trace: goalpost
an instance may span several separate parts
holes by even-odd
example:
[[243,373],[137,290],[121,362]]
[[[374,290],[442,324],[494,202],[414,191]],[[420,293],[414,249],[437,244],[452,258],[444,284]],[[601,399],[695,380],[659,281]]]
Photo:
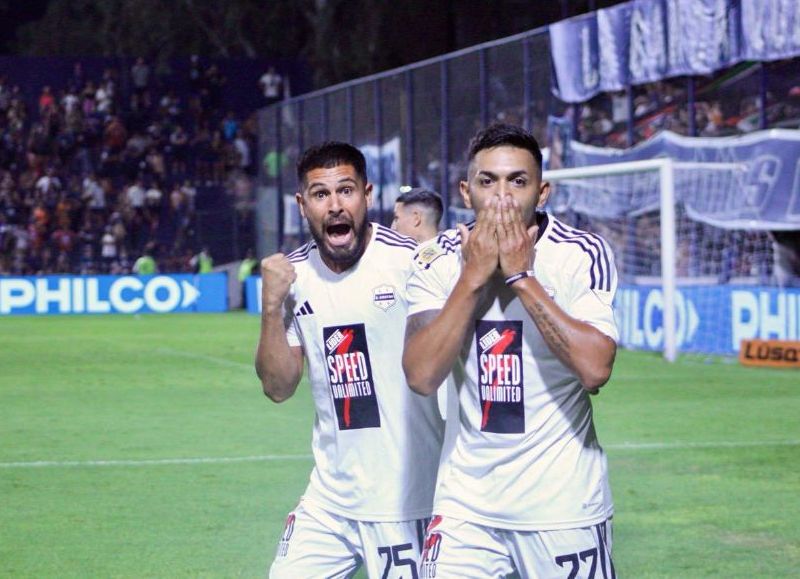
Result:
[[661,234],[661,271],[663,299],[664,358],[673,362],[677,356],[674,307],[676,286],[675,253],[675,203],[674,164],[672,160],[667,158],[655,159],[548,171],[544,172],[543,178],[557,188],[559,182],[569,183],[582,179],[634,174],[638,172],[657,172],[660,192]]
[[[544,179],[554,185],[547,210],[572,225],[600,235],[608,241],[615,253],[620,282],[626,301],[623,316],[647,318],[648,328],[657,325],[660,312],[660,328],[643,331],[640,327],[642,320],[623,320],[623,346],[661,349],[666,360],[675,360],[683,342],[688,342],[697,326],[695,301],[707,300],[701,311],[713,311],[713,292],[705,288],[731,282],[753,284],[762,272],[761,262],[770,267],[770,241],[766,232],[751,232],[739,224],[713,222],[696,210],[717,203],[721,206],[736,199],[735,194],[742,191],[746,166],[739,163],[692,163],[659,158],[646,160],[544,171]],[[639,302],[641,287],[651,288],[646,307]],[[709,342],[708,351],[723,349]],[[758,254],[741,259],[743,253]],[[691,295],[693,302],[683,296]],[[734,256],[732,248],[739,248]]]

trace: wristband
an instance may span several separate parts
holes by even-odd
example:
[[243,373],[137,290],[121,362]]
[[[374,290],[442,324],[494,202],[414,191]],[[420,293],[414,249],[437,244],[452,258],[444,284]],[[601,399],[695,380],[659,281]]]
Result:
[[523,271],[516,274],[510,276],[505,279],[505,283],[508,287],[512,285],[518,281],[525,278],[534,278],[536,273],[532,270],[526,270],[528,271]]

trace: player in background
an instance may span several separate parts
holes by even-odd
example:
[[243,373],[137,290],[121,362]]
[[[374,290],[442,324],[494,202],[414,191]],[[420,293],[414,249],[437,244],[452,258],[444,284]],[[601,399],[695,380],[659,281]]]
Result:
[[405,383],[401,362],[407,306],[406,284],[411,271],[416,242],[366,218],[372,202],[372,185],[368,183],[364,156],[353,145],[330,141],[306,150],[296,166],[301,190],[295,196],[313,240],[288,255],[276,254],[262,260],[262,307],[261,330],[255,365],[265,394],[276,403],[286,400],[296,391],[306,361],[316,411],[312,447],[315,463],[307,488],[296,509],[288,517],[269,576],[275,578],[322,577],[349,577],[364,563],[370,577],[414,577],[431,508],[443,434],[436,401],[412,392]]
[[413,188],[402,193],[395,201],[393,219],[391,227],[398,232],[413,238],[420,244],[437,236],[441,219],[443,214],[443,203],[439,194],[424,188]]
[[611,550],[612,499],[608,482],[606,457],[595,435],[590,397],[610,378],[618,339],[612,308],[617,279],[612,253],[602,238],[567,225],[542,211],[551,188],[542,180],[541,153],[534,137],[517,126],[494,125],[478,133],[469,144],[467,180],[459,184],[465,205],[477,211],[475,223],[442,233],[434,251],[415,261],[415,271],[409,282],[409,315],[403,365],[411,389],[430,396],[452,369],[459,390],[459,427],[454,448],[443,464],[421,566],[423,578],[504,577],[516,571],[523,577],[614,578]]
[[[443,203],[439,193],[423,188],[413,188],[402,193],[395,201],[392,225],[392,229],[413,238],[420,244],[427,242],[437,237],[443,213]],[[448,377],[447,384],[437,390],[437,400],[442,418],[447,419],[448,413],[453,416],[457,411],[457,400],[453,381]],[[450,448],[449,439],[446,448]]]

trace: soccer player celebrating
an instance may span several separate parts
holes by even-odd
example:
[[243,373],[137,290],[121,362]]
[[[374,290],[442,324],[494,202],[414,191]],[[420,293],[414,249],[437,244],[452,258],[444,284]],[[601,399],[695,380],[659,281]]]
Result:
[[613,510],[605,456],[594,431],[590,398],[610,378],[618,336],[612,309],[617,280],[612,253],[601,237],[570,227],[542,211],[550,190],[542,180],[541,153],[534,136],[513,125],[493,125],[474,136],[468,152],[468,180],[459,184],[465,205],[476,210],[476,223],[441,233],[435,245],[421,248],[409,286],[409,311],[403,365],[411,389],[430,396],[452,369],[458,380],[460,413],[455,447],[443,463],[421,565],[421,576],[441,578],[504,577],[516,571],[523,577],[612,577],[610,520]]
[[366,219],[372,199],[363,154],[350,144],[330,142],[307,149],[297,164],[300,191],[295,196],[314,239],[289,255],[275,254],[262,260],[262,313],[260,338],[256,355],[256,369],[266,395],[277,403],[293,395],[302,376],[305,357],[316,410],[312,444],[315,463],[308,486],[297,508],[289,515],[269,577],[276,578],[321,577],[349,577],[363,562],[370,577],[417,577],[416,562],[421,552],[424,529],[430,516],[443,432],[435,400],[413,393],[405,383],[401,362],[407,307],[406,286],[416,245],[413,240]]

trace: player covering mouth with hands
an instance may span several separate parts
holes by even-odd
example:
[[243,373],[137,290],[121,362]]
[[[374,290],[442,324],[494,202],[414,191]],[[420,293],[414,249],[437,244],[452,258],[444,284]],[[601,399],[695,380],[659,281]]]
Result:
[[410,302],[403,365],[411,389],[430,396],[451,370],[457,379],[460,409],[455,446],[442,466],[421,565],[423,577],[504,577],[517,571],[522,577],[612,577],[610,520],[613,512],[605,455],[594,432],[590,397],[609,379],[616,351],[617,331],[611,306],[616,285],[616,273],[610,248],[600,237],[571,227],[542,211],[551,189],[541,178],[541,153],[534,137],[517,126],[495,125],[477,134],[470,144],[467,180],[460,183],[465,205],[477,211],[474,224],[443,232],[431,245],[420,248],[408,289]]

